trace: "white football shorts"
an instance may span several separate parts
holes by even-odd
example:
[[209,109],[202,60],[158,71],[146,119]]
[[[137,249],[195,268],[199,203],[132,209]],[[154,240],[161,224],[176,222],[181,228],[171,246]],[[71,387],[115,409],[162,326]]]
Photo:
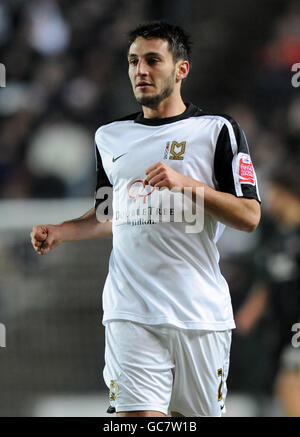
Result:
[[186,330],[169,326],[141,325],[133,321],[110,321],[106,326],[105,366],[103,372],[104,380],[110,391],[110,404],[118,412],[145,410],[155,410],[170,416],[171,411],[179,413],[186,417],[221,416],[225,411],[225,400],[227,392],[226,379],[228,374],[231,339],[231,330],[221,331]]

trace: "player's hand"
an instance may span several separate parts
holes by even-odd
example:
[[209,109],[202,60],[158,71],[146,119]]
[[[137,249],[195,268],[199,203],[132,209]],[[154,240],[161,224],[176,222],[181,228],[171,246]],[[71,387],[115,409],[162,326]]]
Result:
[[42,255],[47,253],[54,248],[61,244],[63,240],[62,241],[59,225],[37,225],[32,227],[32,231],[30,235],[32,244],[36,252]]
[[189,178],[177,172],[169,166],[162,162],[159,162],[146,169],[145,173],[146,175],[144,182],[145,185],[149,185],[155,187],[161,188],[165,187],[166,188],[173,189],[177,188],[181,192],[184,186],[189,186],[188,181]]

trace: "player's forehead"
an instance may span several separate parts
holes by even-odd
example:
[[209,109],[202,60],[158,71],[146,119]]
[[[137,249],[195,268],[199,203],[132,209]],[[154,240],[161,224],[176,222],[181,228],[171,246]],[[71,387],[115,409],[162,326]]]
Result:
[[142,37],[138,37],[131,45],[128,52],[128,57],[136,56],[141,57],[145,56],[148,54],[158,54],[164,57],[172,57],[172,53],[171,53],[168,41],[160,38],[156,38],[146,39]]

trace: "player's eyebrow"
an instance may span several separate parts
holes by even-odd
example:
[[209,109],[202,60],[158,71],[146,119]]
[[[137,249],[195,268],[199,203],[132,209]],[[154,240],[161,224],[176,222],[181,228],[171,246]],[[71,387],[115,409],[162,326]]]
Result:
[[[163,57],[163,55],[161,53],[157,52],[148,52],[141,56],[146,57],[152,56],[159,57]],[[138,55],[134,53],[129,53],[128,56],[128,58],[138,57]]]

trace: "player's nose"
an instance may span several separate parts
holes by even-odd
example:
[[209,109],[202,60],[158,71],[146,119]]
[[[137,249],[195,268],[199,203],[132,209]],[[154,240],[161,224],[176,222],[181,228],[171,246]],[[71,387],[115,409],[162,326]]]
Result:
[[144,76],[148,74],[147,63],[142,59],[141,58],[138,62],[136,72],[137,76]]

